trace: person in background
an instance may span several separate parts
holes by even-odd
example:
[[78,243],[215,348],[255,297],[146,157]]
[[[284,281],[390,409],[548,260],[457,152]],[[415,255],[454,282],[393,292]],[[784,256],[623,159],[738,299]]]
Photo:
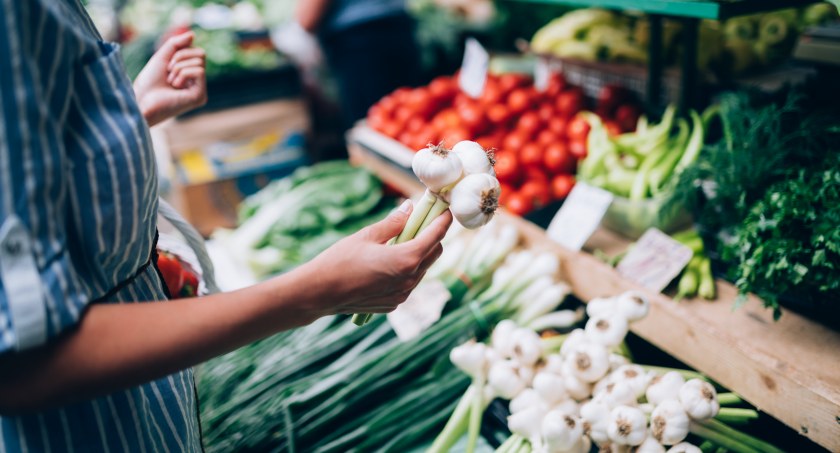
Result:
[[317,34],[329,68],[337,79],[344,126],[349,129],[358,120],[365,117],[368,109],[382,97],[401,86],[415,86],[423,83],[421,60],[414,35],[414,22],[406,10],[405,0],[301,0],[298,5],[297,22],[308,32]]
[[452,219],[446,213],[417,238],[404,244],[386,247],[385,243],[401,231],[412,208],[409,201],[382,221],[357,232],[297,269],[259,284],[234,292],[170,301],[156,262],[157,176],[148,127],[206,102],[203,50],[191,48],[192,34],[177,35],[162,46],[131,86],[119,54],[119,46],[102,40],[79,0],[0,0],[0,452],[198,452],[203,449],[191,366],[277,332],[301,326],[333,313],[388,313],[405,299],[442,251],[440,243]]

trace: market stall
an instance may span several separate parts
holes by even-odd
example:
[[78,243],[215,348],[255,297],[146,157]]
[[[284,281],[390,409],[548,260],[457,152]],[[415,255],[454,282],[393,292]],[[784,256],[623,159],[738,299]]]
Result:
[[[235,290],[292,270],[362,228],[386,217],[404,197],[414,199],[414,213],[393,243],[410,241],[448,208],[457,220],[443,242],[445,250],[404,304],[388,315],[336,315],[256,342],[196,367],[203,444],[207,451],[301,451],[696,452],[840,451],[840,113],[830,50],[837,51],[837,9],[829,3],[786,1],[478,1],[410,1],[424,47],[427,84],[390,91],[344,135],[348,158],[321,162],[312,150],[320,118],[305,79],[270,42],[270,30],[292,16],[289,8],[242,1],[229,5],[170,6],[169,12],[200,32],[197,41],[219,60],[208,68],[218,102],[152,129],[166,193],[207,238],[222,290]],[[140,21],[148,1],[124,9],[143,41],[134,41],[135,53],[151,47],[162,28]],[[532,8],[532,17],[517,19],[516,12]],[[814,47],[813,36],[830,37]],[[197,281],[182,296],[198,292]]]

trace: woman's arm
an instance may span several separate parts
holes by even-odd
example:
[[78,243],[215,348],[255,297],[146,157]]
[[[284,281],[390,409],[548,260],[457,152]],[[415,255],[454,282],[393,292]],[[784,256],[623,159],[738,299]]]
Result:
[[451,222],[451,216],[447,214],[438,219],[415,240],[396,246],[385,246],[385,242],[400,232],[411,208],[404,208],[382,221],[339,242],[312,261],[293,271],[253,287],[230,293],[158,303],[91,305],[76,328],[50,344],[31,351],[0,356],[0,415],[33,411],[103,395],[152,380],[199,363],[280,331],[304,325],[328,314],[362,312],[389,312],[404,300],[442,250],[440,242]]

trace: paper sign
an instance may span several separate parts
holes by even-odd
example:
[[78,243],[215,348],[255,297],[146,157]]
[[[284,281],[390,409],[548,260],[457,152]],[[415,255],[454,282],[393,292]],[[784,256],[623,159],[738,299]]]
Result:
[[647,230],[617,266],[618,273],[653,291],[660,292],[683,270],[694,254],[690,248],[673,239],[658,229],[652,228]]
[[580,250],[599,225],[613,199],[613,195],[607,191],[584,183],[578,182],[571,191],[560,209],[547,228],[548,237],[568,248],[576,251]]
[[452,296],[446,286],[440,280],[433,280],[424,282],[417,286],[404,303],[398,306],[396,310],[387,315],[388,320],[400,340],[407,341],[416,337],[440,319],[444,306]]
[[539,92],[543,92],[547,89],[551,74],[550,62],[545,58],[539,57],[535,60],[534,77],[534,86]]
[[468,38],[466,42],[464,56],[459,78],[459,85],[462,91],[473,98],[477,98],[482,94],[487,78],[487,73],[489,65],[489,54],[478,41],[473,38]]

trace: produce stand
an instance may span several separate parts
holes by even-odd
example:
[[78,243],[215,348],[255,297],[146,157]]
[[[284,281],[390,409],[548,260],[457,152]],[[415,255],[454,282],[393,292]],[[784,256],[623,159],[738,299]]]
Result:
[[[788,310],[779,321],[773,321],[771,313],[763,308],[759,299],[751,295],[742,307],[732,310],[738,291],[728,282],[716,280],[718,299],[710,302],[699,299],[677,302],[666,294],[653,293],[622,277],[611,267],[587,252],[574,252],[553,242],[539,226],[503,212],[503,220],[517,225],[528,241],[542,249],[555,252],[562,260],[564,273],[576,296],[584,300],[632,289],[643,292],[650,298],[652,308],[647,318],[631,327],[634,333],[742,396],[753,405],[780,420],[798,432],[831,451],[840,451],[840,334]],[[406,194],[415,195],[421,192],[422,186],[402,163],[410,161],[411,151],[397,142],[360,125],[348,133],[348,147],[352,161],[369,169],[385,181]],[[610,254],[624,250],[630,242],[601,228],[589,240],[586,250],[598,249]]]
[[685,50],[680,57],[680,98],[679,105],[682,110],[695,106],[697,100],[693,96],[697,82],[697,74],[695,63],[697,56],[698,28],[700,19],[722,20],[743,15],[765,12],[784,8],[805,6],[816,1],[778,0],[763,1],[759,0],[624,0],[515,0],[521,1],[567,5],[583,7],[593,7],[626,11],[636,11],[648,14],[650,19],[650,34],[648,67],[647,102],[650,107],[659,105],[663,72],[664,68],[662,50],[663,28],[663,17],[672,17],[681,21],[683,25],[682,43]]

